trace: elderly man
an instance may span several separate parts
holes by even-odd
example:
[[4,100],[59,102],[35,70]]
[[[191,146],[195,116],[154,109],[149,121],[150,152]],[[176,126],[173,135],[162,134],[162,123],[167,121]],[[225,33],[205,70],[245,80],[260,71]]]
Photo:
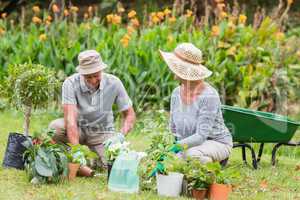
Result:
[[94,50],[87,50],[80,53],[78,57],[79,64],[77,68],[78,73],[76,73],[65,80],[62,87],[62,101],[64,113],[64,118],[53,120],[48,127],[56,129],[56,134],[53,139],[58,142],[76,144],[80,143],[88,146],[93,151],[97,153],[104,165],[104,151],[103,142],[107,139],[115,135],[114,119],[112,107],[115,103],[122,114],[122,126],[120,132],[125,135],[132,129],[135,119],[135,113],[130,99],[121,81],[115,76],[102,72],[107,66],[102,60],[100,54]]

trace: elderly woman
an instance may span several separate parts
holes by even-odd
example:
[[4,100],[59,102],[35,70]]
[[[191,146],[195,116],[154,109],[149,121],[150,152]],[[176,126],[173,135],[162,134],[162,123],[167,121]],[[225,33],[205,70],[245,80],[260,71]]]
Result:
[[183,43],[178,45],[173,52],[167,52],[159,51],[169,68],[175,75],[175,79],[179,80],[180,86],[174,89],[171,98],[170,126],[171,130],[176,137],[179,144],[187,146],[186,156],[198,158],[203,163],[217,161],[221,161],[229,157],[232,147],[232,137],[226,126],[225,126],[221,110],[221,102],[217,91],[208,83],[203,80],[211,75],[213,73],[202,65],[202,51],[190,43]]

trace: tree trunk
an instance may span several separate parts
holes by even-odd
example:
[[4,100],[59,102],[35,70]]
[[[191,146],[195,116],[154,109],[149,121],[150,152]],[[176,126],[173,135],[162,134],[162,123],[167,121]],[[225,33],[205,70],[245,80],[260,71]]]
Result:
[[25,106],[24,119],[25,117],[24,126],[24,132],[25,136],[29,136],[29,127],[30,123],[31,111],[32,107],[30,106]]

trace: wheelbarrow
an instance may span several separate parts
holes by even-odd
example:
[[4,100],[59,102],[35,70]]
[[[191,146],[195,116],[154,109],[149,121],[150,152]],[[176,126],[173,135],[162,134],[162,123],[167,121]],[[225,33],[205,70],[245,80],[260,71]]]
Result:
[[[290,146],[295,147],[300,145],[300,142],[292,142],[291,139],[294,135],[300,123],[289,120],[286,116],[284,116],[268,112],[256,111],[232,106],[222,105],[222,110],[225,123],[228,128],[232,134],[234,143],[233,148],[242,147],[242,158],[245,163],[247,163],[246,158],[246,147],[250,150],[252,158],[252,164],[254,169],[257,169],[257,164],[260,162],[263,151],[264,145],[266,143],[273,143],[275,144],[272,150],[272,165],[274,166],[276,162],[276,153],[280,146]],[[257,157],[251,143],[260,143],[260,145]]]

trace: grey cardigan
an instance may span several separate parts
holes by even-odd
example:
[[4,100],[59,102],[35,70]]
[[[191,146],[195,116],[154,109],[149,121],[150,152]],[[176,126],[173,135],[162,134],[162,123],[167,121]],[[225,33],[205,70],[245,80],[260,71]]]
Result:
[[227,145],[232,146],[232,137],[224,122],[221,109],[221,104],[220,99],[218,93],[212,86],[205,82],[205,87],[201,94],[197,98],[192,104],[187,105],[182,102],[180,95],[180,86],[174,89],[171,97],[170,118],[170,128],[174,135],[178,138],[178,142],[181,144],[187,144],[189,148],[195,146],[201,145],[204,141],[209,140],[213,140]]

